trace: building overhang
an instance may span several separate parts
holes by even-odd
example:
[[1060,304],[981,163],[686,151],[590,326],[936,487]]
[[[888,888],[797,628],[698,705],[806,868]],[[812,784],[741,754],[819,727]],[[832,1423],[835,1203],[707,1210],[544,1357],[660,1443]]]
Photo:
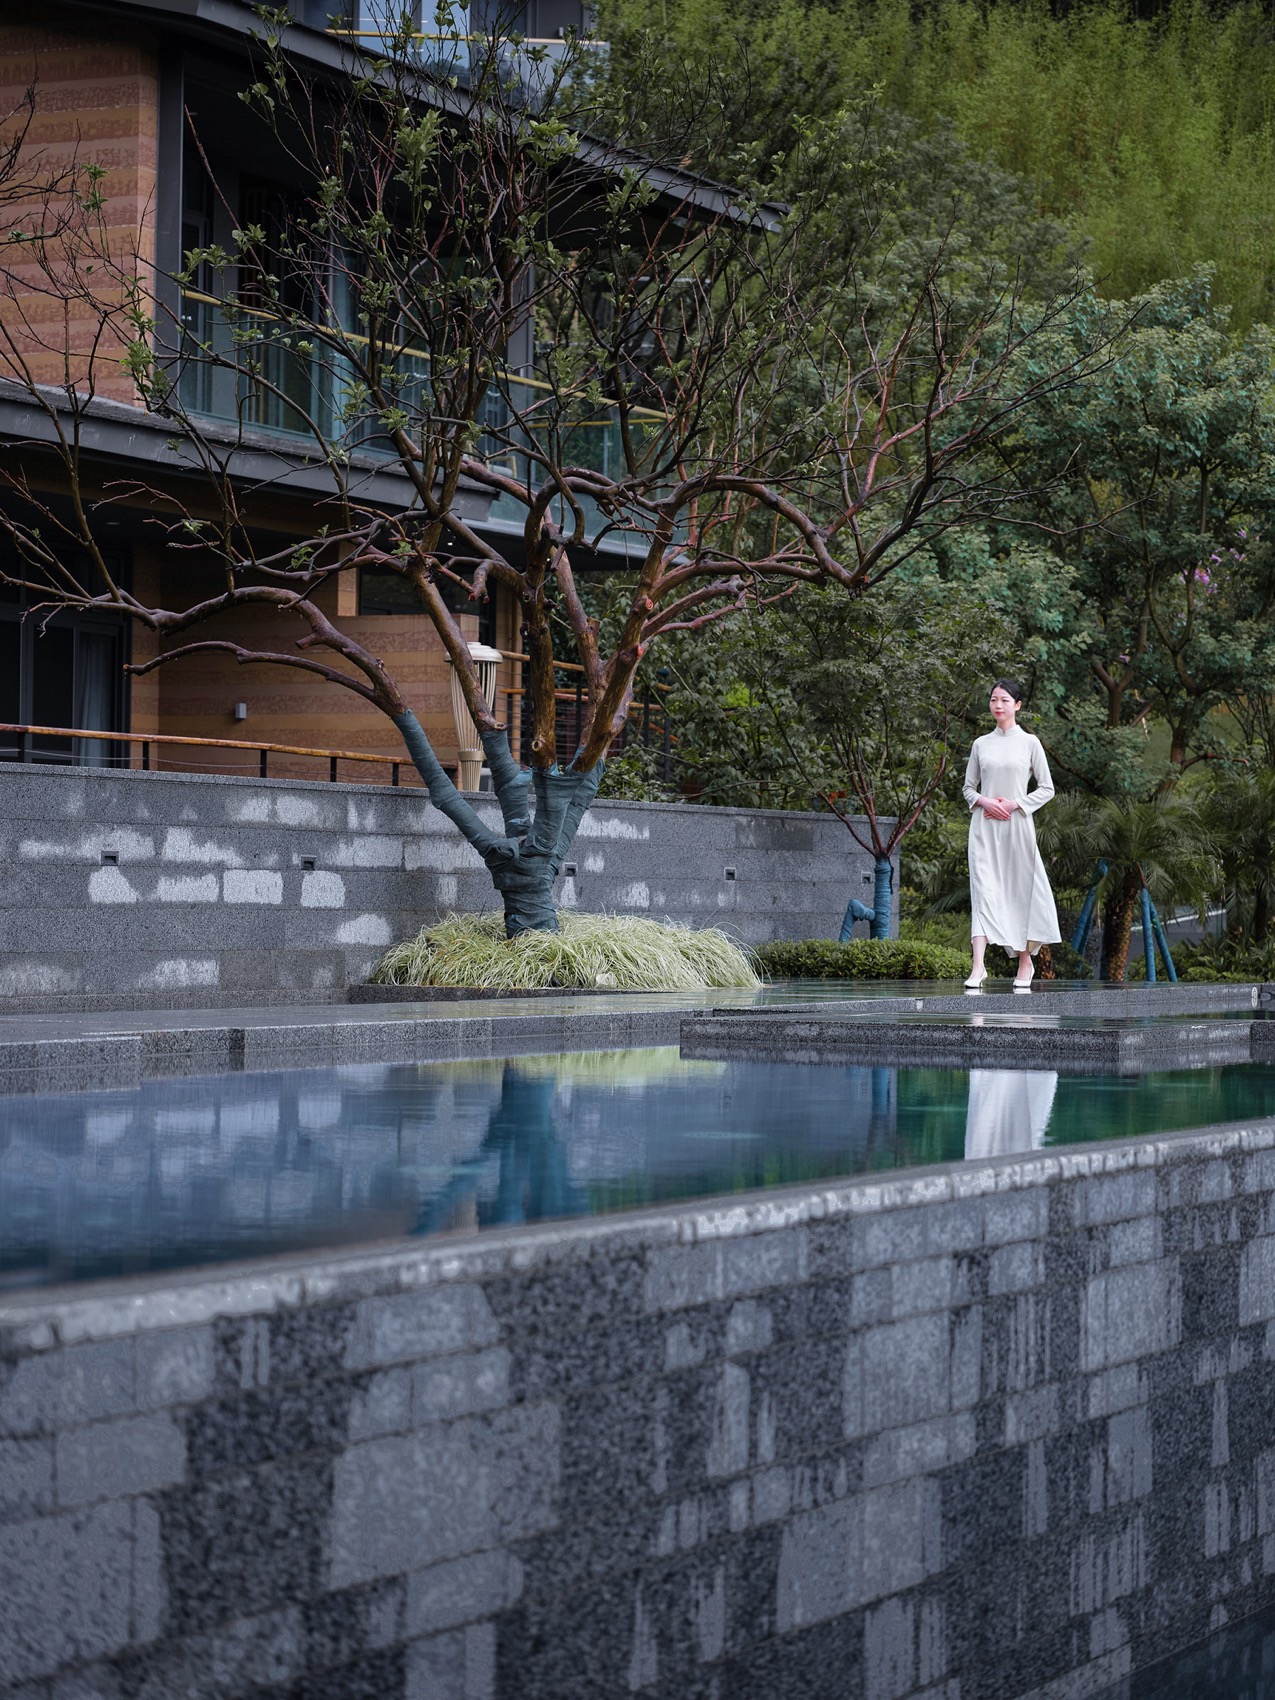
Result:
[[[767,232],[778,229],[784,210],[776,205],[741,205],[739,190],[696,173],[664,167],[631,150],[588,134],[580,136],[576,152],[577,161],[607,178],[638,170],[660,199],[711,218],[725,217]],[[263,23],[249,0],[60,0],[69,11],[169,26],[175,34],[214,46],[247,48],[262,35]],[[291,57],[335,78],[349,73],[352,48],[336,34],[293,20],[281,33],[282,46]],[[418,93],[423,102],[460,115],[465,110],[464,97],[442,80],[420,75]],[[371,50],[361,50],[371,65],[376,57]]]
[[[98,398],[79,404],[75,426],[82,463],[95,482],[127,478],[160,491],[171,484],[187,490],[208,477],[203,453],[175,421],[125,403]],[[301,505],[332,503],[338,491],[332,468],[302,441],[263,431],[243,430],[216,420],[199,420],[199,438],[237,488],[259,508],[273,498],[293,511]],[[0,379],[0,448],[10,454],[31,456],[32,483],[38,484],[41,465],[56,479],[59,432],[72,426],[73,410],[63,391],[42,388],[37,397],[13,381]],[[361,507],[401,514],[416,505],[416,489],[403,471],[379,456],[352,453],[341,468],[351,499]],[[492,514],[492,496],[472,481],[458,491],[453,504],[456,515],[481,533],[521,547],[521,529],[513,522]],[[580,554],[579,566],[614,569],[641,558],[646,550],[616,533]]]

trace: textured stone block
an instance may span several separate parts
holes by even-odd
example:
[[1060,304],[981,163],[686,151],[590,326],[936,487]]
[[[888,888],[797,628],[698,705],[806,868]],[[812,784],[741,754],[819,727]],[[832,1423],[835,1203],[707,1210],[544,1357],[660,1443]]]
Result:
[[789,1284],[801,1279],[804,1272],[804,1229],[784,1229],[725,1241],[722,1250],[722,1289],[725,1296],[754,1292]]
[[849,1611],[862,1601],[863,1587],[864,1512],[862,1500],[855,1496],[791,1518],[783,1527],[775,1596],[775,1624],[781,1635]]
[[1050,1385],[1011,1396],[1005,1402],[1004,1444],[1013,1446],[1041,1438],[1054,1432],[1060,1425],[1059,1392],[1057,1385]]
[[950,1321],[946,1314],[922,1317],[866,1330],[862,1339],[863,1432],[870,1433],[883,1429],[912,1424],[948,1412],[950,1399]]
[[733,1355],[763,1351],[771,1345],[773,1336],[773,1319],[770,1307],[753,1300],[740,1300],[732,1306],[727,1321],[725,1348],[727,1355]]
[[926,1240],[928,1249],[935,1253],[976,1249],[982,1242],[984,1230],[983,1199],[963,1199],[930,1206],[926,1213]]
[[494,1342],[497,1327],[480,1289],[473,1285],[456,1285],[361,1301],[344,1354],[347,1368],[359,1369],[418,1359]]
[[413,1643],[407,1650],[404,1700],[493,1700],[495,1693],[495,1634],[491,1625],[472,1625],[466,1629],[453,1631]]
[[1078,1182],[1075,1191],[1075,1218],[1078,1224],[1095,1225],[1148,1215],[1156,1209],[1156,1176],[1153,1170],[1130,1170],[1118,1175],[1095,1177]]
[[999,1247],[992,1252],[988,1263],[987,1292],[993,1296],[1033,1289],[1044,1283],[1044,1266],[1043,1247],[1035,1241],[1021,1241]]
[[419,1425],[494,1409],[509,1401],[510,1353],[501,1347],[487,1351],[440,1358],[416,1365],[412,1372],[412,1421]]
[[863,1564],[861,1596],[864,1601],[880,1598],[914,1586],[943,1568],[940,1488],[938,1482],[924,1476],[870,1490],[863,1495]]
[[892,1429],[871,1437],[865,1449],[863,1459],[863,1485],[868,1488],[938,1471],[973,1454],[977,1439],[974,1421],[970,1413],[961,1413],[907,1428]]
[[1132,1362],[1093,1375],[1088,1382],[1088,1414],[1091,1418],[1103,1416],[1143,1403],[1148,1396],[1147,1384],[1138,1363]]
[[348,1432],[351,1441],[359,1441],[407,1431],[412,1425],[412,1371],[405,1366],[376,1373],[354,1391],[349,1407]]
[[197,1632],[229,1620],[252,1617],[311,1598],[323,1589],[326,1522],[332,1496],[332,1462],[321,1457],[284,1460],[261,1468],[223,1472],[213,1479],[167,1490],[160,1503],[163,1538],[163,1575],[167,1591],[166,1628],[174,1636]]
[[546,1527],[552,1522],[559,1472],[558,1413],[543,1405],[416,1431],[410,1436],[378,1440],[351,1447],[335,1461],[327,1543],[330,1587],[341,1587],[402,1573]]
[[210,1327],[141,1334],[136,1343],[137,1404],[142,1411],[168,1405],[193,1403],[208,1396],[213,1391],[214,1375],[213,1333]]
[[1239,1319],[1242,1326],[1275,1319],[1275,1236],[1265,1236],[1254,1240],[1244,1247],[1241,1255],[1239,1283]]
[[985,1242],[990,1246],[1031,1239],[1047,1231],[1048,1199],[1043,1187],[1026,1187],[1017,1191],[991,1194],[983,1200]]
[[84,1344],[27,1357],[12,1364],[0,1364],[0,1431],[16,1434],[44,1432],[122,1414],[135,1409],[135,1369],[132,1339]]
[[1163,1255],[1161,1222],[1156,1216],[1148,1215],[1129,1220],[1113,1222],[1108,1231],[1108,1261],[1113,1266],[1152,1261]]
[[644,1301],[648,1311],[667,1311],[711,1302],[724,1296],[721,1247],[717,1243],[685,1247],[662,1247],[652,1252],[649,1259],[644,1288]]
[[15,1521],[53,1510],[53,1443],[49,1437],[0,1440],[0,1521]]
[[1167,1259],[1157,1263],[1132,1266],[1095,1277],[1087,1283],[1082,1303],[1082,1368],[1092,1370],[1166,1350],[1180,1341],[1182,1322],[1181,1283],[1177,1259]]
[[150,1493],[184,1480],[187,1450],[184,1435],[169,1416],[132,1417],[59,1433],[56,1443],[57,1494],[60,1505],[70,1507],[137,1494]]
[[952,1260],[946,1256],[896,1265],[891,1270],[891,1309],[894,1317],[902,1318],[916,1313],[948,1308],[952,1300],[953,1270]]
[[116,1503],[71,1516],[52,1517],[0,1528],[0,1670],[14,1682],[56,1671],[60,1666],[95,1658],[125,1646],[129,1642],[133,1546],[132,1507]]
[[924,1209],[897,1209],[882,1212],[879,1216],[871,1216],[855,1224],[853,1230],[862,1263],[868,1266],[890,1265],[923,1258],[928,1250],[928,1227]]
[[515,1604],[523,1593],[523,1568],[509,1551],[496,1548],[414,1573],[408,1580],[405,1629],[409,1640],[491,1617]]

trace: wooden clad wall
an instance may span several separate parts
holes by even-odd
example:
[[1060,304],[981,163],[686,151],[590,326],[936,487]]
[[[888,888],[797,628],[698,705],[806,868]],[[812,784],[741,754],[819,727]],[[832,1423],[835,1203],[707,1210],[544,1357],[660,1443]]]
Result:
[[[111,253],[116,265],[147,280],[154,266],[154,207],[157,155],[158,79],[156,56],[144,37],[126,23],[114,26],[94,20],[90,32],[59,6],[32,1],[5,9],[19,21],[0,20],[0,115],[15,111],[30,86],[36,90],[36,115],[27,141],[51,170],[78,160],[103,166],[104,219]],[[88,378],[88,350],[98,322],[92,306],[73,307],[68,320],[54,294],[42,292],[35,268],[30,269],[30,286],[9,319],[26,319],[33,328],[24,350],[37,382],[64,382],[64,356],[71,354],[74,382]],[[133,382],[120,363],[121,343],[109,339],[101,346],[92,376],[98,395],[125,402],[135,401]],[[119,300],[104,279],[103,300]],[[5,373],[5,357],[0,354],[0,373]]]
[[[367,752],[403,760],[401,741],[385,716],[354,694],[324,679],[283,665],[241,664],[229,653],[215,652],[179,658],[132,683],[132,730]],[[316,599],[346,632],[386,662],[445,765],[455,762],[457,745],[451,705],[449,672],[441,642],[426,615],[369,616],[352,612],[354,585],[352,574],[345,583],[329,584]],[[212,620],[187,637],[218,638],[288,653],[307,629],[299,618],[264,610]],[[133,569],[140,594],[172,608],[186,605],[198,594],[201,577],[187,556],[177,564],[139,548]],[[257,772],[257,758],[251,752],[171,749],[163,754],[163,765],[220,772]],[[326,768],[309,758],[270,757],[271,776],[326,779]],[[513,608],[506,602],[498,607],[499,647],[517,648]],[[387,779],[388,771],[351,764],[340,776],[350,781]],[[134,632],[133,659],[141,662],[155,653],[155,640],[142,630]],[[501,668],[499,705],[504,713],[504,686],[518,683],[515,663]],[[344,666],[337,657],[323,651],[311,653],[326,664]],[[461,620],[471,637],[477,637],[477,616]],[[245,702],[248,718],[236,722],[233,705]]]

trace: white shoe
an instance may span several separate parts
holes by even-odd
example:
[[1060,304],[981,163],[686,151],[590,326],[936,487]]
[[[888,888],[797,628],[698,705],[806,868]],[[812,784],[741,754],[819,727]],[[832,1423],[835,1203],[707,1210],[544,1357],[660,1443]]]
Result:
[[1030,993],[1034,976],[1030,976],[1025,980],[1015,979],[1012,984],[1012,990],[1016,993]]
[[987,971],[985,970],[976,975],[972,974],[964,983],[964,988],[971,991],[980,989],[987,978]]

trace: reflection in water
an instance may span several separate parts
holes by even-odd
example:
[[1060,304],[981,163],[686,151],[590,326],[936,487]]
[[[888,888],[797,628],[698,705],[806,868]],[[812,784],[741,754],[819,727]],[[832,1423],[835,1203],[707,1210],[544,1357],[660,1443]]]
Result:
[[1043,1147],[1059,1079],[1056,1072],[970,1069],[964,1155],[969,1160],[1038,1149]]
[[0,1286],[92,1278],[170,1266],[208,1264],[267,1253],[529,1222],[1029,1149],[1042,1143],[1116,1137],[1245,1118],[1275,1110],[1275,1068],[1257,1065],[1129,1078],[1069,1078],[1034,1072],[688,1061],[669,1048],[518,1059],[361,1066],[145,1082],[139,1089],[0,1098]]
[[[499,1100],[491,1113],[486,1134],[474,1154],[456,1165],[448,1182],[426,1201],[413,1231],[426,1234],[450,1228],[516,1223],[588,1213],[589,1201],[586,1189],[571,1175],[568,1156],[555,1127],[552,1114],[556,1083],[553,1075],[530,1075],[516,1064],[505,1063]],[[485,1207],[479,1198],[494,1163],[496,1182]]]

